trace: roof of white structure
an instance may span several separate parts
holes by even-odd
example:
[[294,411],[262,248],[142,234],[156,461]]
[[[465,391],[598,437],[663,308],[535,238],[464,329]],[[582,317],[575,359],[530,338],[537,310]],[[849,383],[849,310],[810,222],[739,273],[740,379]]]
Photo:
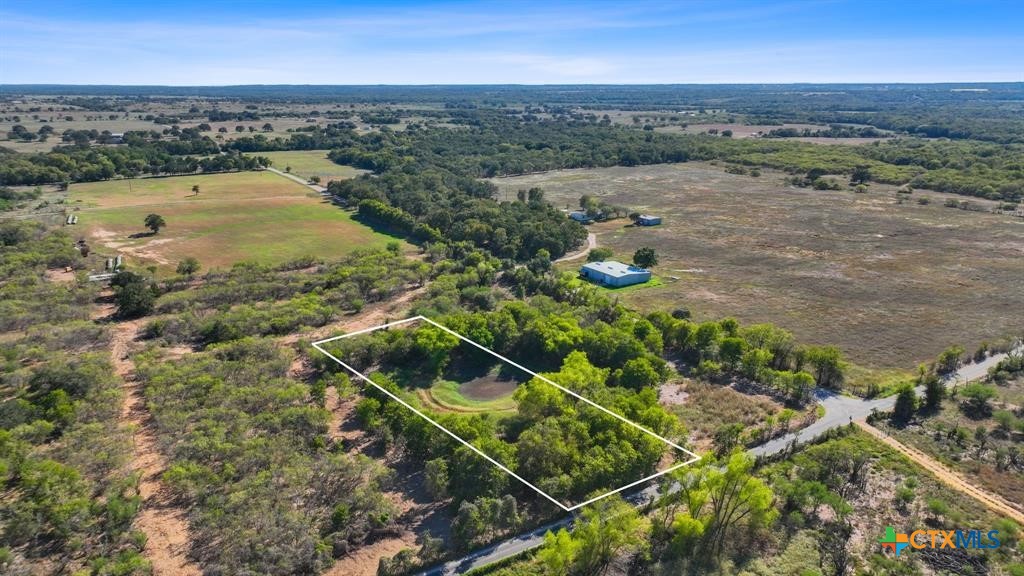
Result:
[[616,261],[591,262],[583,266],[584,268],[610,275],[616,277],[620,277],[649,272],[648,270]]

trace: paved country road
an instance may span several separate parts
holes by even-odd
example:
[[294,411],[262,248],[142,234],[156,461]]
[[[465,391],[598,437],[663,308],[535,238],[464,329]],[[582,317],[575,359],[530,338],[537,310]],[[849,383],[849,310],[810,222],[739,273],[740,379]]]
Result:
[[[833,391],[816,388],[814,397],[825,409],[825,415],[807,427],[752,448],[749,452],[755,456],[768,456],[782,451],[794,441],[801,444],[811,441],[827,431],[856,421],[863,420],[873,412],[891,410],[895,404],[896,396],[866,400],[854,397],[844,396]],[[531,531],[505,540],[474,552],[462,558],[448,562],[419,573],[419,576],[446,576],[462,574],[514,556],[543,544],[544,533],[570,526],[575,519],[574,514]],[[965,365],[945,379],[948,384],[964,383],[982,378],[990,368],[1008,355],[1004,353],[991,356],[980,362]],[[641,490],[624,496],[625,500],[638,507],[643,506],[658,496],[658,485],[651,485]],[[1013,352],[1024,353],[1024,344]],[[924,387],[917,387],[916,392],[921,395]]]
[[322,195],[326,193],[327,189],[320,185],[311,183],[304,179],[289,173],[287,173],[271,167],[266,167],[266,170],[289,179],[301,184]]

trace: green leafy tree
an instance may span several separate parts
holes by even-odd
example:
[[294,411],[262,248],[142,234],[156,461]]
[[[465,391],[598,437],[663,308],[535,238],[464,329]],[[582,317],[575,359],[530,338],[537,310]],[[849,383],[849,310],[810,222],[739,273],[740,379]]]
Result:
[[[771,525],[778,514],[774,506],[775,496],[768,484],[753,475],[754,458],[744,452],[736,451],[723,459],[706,456],[695,466],[680,469],[671,474],[671,480],[678,484],[679,490],[665,495],[661,503],[668,511],[659,520],[665,536],[672,540],[671,548],[678,556],[690,556],[705,552],[709,555],[720,557],[726,542],[737,538],[741,533],[755,531]],[[711,556],[706,556],[701,561],[708,561]]]
[[869,166],[865,165],[857,165],[854,169],[851,175],[851,184],[863,184],[869,182],[872,176]]
[[152,212],[145,217],[144,222],[145,227],[152,231],[153,234],[157,234],[161,228],[165,227],[166,223],[163,217]]
[[893,412],[893,419],[898,422],[906,422],[910,420],[916,410],[917,399],[916,394],[912,385],[907,383],[900,386],[897,395],[896,401]]
[[814,366],[815,370],[814,374],[817,384],[824,387],[836,389],[840,387],[844,380],[847,364],[843,359],[840,350],[833,346],[814,346],[806,349],[804,355],[805,361]]
[[426,487],[431,496],[436,499],[442,499],[447,497],[448,487],[448,468],[447,461],[442,458],[437,458],[426,463],[425,468]]
[[752,474],[754,463],[754,458],[744,452],[734,452],[724,463],[724,467],[714,466],[708,470],[706,478],[706,488],[708,492],[707,507],[707,518],[703,539],[711,553],[720,556],[725,543],[744,525],[748,530],[766,527],[772,523],[777,515],[774,505],[774,495],[770,487],[763,481]]
[[944,382],[937,374],[930,373],[922,376],[925,392],[925,398],[924,407],[930,410],[937,410],[946,394],[946,390]]
[[545,536],[545,545],[537,555],[541,562],[552,574],[598,575],[604,573],[612,560],[626,551],[641,549],[646,546],[646,537],[650,527],[637,509],[626,502],[618,494],[603,499],[585,508],[572,534],[563,528],[556,533],[548,532]]
[[719,358],[731,368],[735,367],[739,362],[743,356],[745,348],[745,343],[742,338],[734,337],[727,337],[722,340],[719,346]]
[[145,278],[128,271],[121,271],[112,279],[111,284],[114,290],[117,307],[118,315],[127,318],[134,318],[144,316],[152,311],[155,300],[155,294]]
[[949,373],[957,370],[961,365],[963,355],[965,351],[962,346],[956,345],[948,348],[940,354],[936,362],[936,370],[941,374]]
[[438,328],[431,326],[416,330],[414,338],[413,352],[424,361],[422,368],[425,373],[437,376],[448,362],[451,350],[460,342],[455,336]]
[[619,384],[625,387],[632,388],[638,390],[648,387],[653,387],[660,383],[661,379],[658,373],[647,359],[642,357],[632,359],[626,362],[622,369],[619,379]]
[[649,247],[642,247],[635,252],[633,258],[633,262],[636,266],[647,269],[654,267],[658,264],[658,258],[654,249]]
[[613,251],[611,249],[603,247],[593,248],[588,254],[587,257],[587,262],[596,262],[605,261],[611,259],[613,255]]
[[601,574],[615,557],[627,550],[642,548],[645,544],[649,527],[636,508],[615,495],[598,501],[583,511],[581,521],[574,531],[573,536],[580,544],[576,563],[578,572],[584,574]]
[[1011,411],[1001,410],[996,412],[993,416],[996,421],[1001,432],[1008,435],[1012,430],[1016,421],[1016,419]]
[[965,409],[970,413],[978,415],[986,415],[991,411],[991,407],[989,403],[997,394],[995,388],[991,386],[979,383],[972,383],[960,389],[959,394],[965,400],[964,405]]
[[187,257],[179,262],[176,269],[176,274],[191,276],[200,270],[201,266],[198,260],[193,257]]
[[721,454],[725,454],[731,451],[738,444],[740,436],[744,429],[744,425],[739,423],[727,423],[719,426],[715,431],[713,435],[713,440],[716,447],[716,453]]
[[547,532],[544,537],[544,544],[538,553],[538,558],[551,575],[565,575],[572,574],[573,566],[579,553],[580,544],[565,528],[555,532]]

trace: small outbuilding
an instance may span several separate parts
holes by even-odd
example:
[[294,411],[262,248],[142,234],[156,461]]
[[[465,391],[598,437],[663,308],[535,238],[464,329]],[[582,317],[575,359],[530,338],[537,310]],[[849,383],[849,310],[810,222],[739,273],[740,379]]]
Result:
[[593,219],[584,211],[580,210],[576,210],[569,213],[569,218],[578,222],[585,223],[590,223]]
[[637,224],[643,226],[653,226],[662,224],[662,219],[660,216],[646,215],[640,215],[637,220]]
[[652,274],[649,270],[615,261],[591,262],[580,269],[580,277],[608,286],[619,287],[644,283],[651,279]]

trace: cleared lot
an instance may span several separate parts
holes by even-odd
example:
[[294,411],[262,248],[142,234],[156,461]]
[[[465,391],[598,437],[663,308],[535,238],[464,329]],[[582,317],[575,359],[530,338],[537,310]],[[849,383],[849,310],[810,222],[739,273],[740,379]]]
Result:
[[[653,246],[661,258],[655,273],[678,281],[621,294],[621,300],[646,310],[689,307],[699,319],[733,315],[743,322],[773,322],[794,332],[801,341],[838,344],[854,361],[866,367],[911,369],[919,362],[931,359],[950,344],[961,343],[970,350],[984,340],[1024,331],[1024,221],[1012,217],[944,208],[944,195],[919,190],[910,196],[896,195],[893,188],[875,184],[867,194],[786,187],[781,173],[767,172],[759,178],[725,173],[720,167],[696,163],[561,171],[497,180],[503,190],[539,186],[556,206],[575,205],[582,193],[664,217],[662,227],[627,227],[624,220],[592,226],[600,246],[612,248],[619,258],[629,258],[638,247]],[[917,203],[922,196],[931,199],[927,205]]]
[[[391,238],[352,220],[351,215],[310,192],[305,186],[270,172],[242,172],[236,173],[138,179],[131,181],[122,180],[71,185],[68,203],[79,217],[79,225],[95,250],[105,254],[119,252],[125,254],[131,264],[150,264],[173,269],[177,262],[188,256],[198,258],[204,267],[229,266],[240,261],[279,263],[307,255],[335,259],[359,247],[383,247]],[[148,235],[142,221],[148,213],[158,213],[168,225],[156,235]],[[201,192],[196,196],[191,190],[197,184]]]

